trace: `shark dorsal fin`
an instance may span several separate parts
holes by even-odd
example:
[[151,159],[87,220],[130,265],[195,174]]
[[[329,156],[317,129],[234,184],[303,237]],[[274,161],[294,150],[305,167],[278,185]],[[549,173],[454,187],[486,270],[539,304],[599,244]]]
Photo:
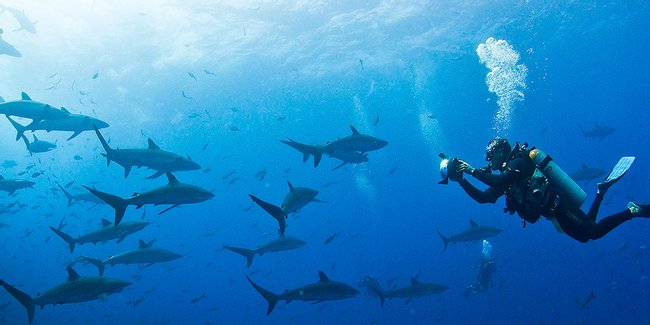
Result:
[[584,170],[588,168],[588,166],[586,164],[582,163],[581,166],[582,169]]
[[473,228],[478,226],[478,224],[473,220],[468,221],[470,222],[470,226]]
[[38,139],[35,135],[36,134],[32,134],[33,136],[34,142],[39,140]]
[[416,277],[411,277],[411,285],[417,285],[421,283],[417,280],[417,278]]
[[68,281],[74,281],[80,278],[79,274],[70,266],[67,266],[68,277]]
[[148,138],[148,149],[153,150],[160,150],[160,147],[150,138]]
[[104,218],[101,219],[102,225],[103,227],[107,227],[113,224],[112,223],[112,222]]
[[331,280],[327,277],[327,276],[323,271],[320,271],[318,272],[319,276],[319,282],[327,282]]
[[191,161],[193,161],[193,160],[189,154],[186,154],[186,158]]
[[180,183],[176,177],[170,172],[168,172],[166,173],[168,180],[168,185],[175,185]]
[[22,100],[32,100],[25,92],[21,92],[21,96]]
[[149,247],[150,246],[146,244],[148,243],[146,243],[141,239],[139,239],[139,248],[141,249]]
[[71,113],[64,107],[61,107],[61,110],[66,113],[69,114]]
[[291,183],[288,181],[287,180],[288,187],[289,185],[290,192],[294,192],[295,190]]
[[356,128],[354,126],[350,125],[350,128],[352,132],[352,135],[355,135],[360,134]]

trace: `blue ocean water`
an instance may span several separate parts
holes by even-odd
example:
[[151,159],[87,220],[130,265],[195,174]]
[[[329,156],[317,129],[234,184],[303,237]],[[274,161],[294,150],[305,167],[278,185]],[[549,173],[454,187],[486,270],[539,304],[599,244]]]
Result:
[[[74,252],[48,228],[64,223],[63,231],[75,236],[100,228],[101,218],[114,219],[111,207],[68,203],[56,184],[74,182],[68,190],[82,194],[84,184],[124,197],[166,184],[165,176],[147,181],[152,171],[135,168],[125,180],[121,166],[107,164],[95,133],[87,131],[67,142],[70,132],[34,132],[41,139],[57,143],[55,150],[30,156],[8,120],[0,121],[0,162],[15,161],[0,170],[5,179],[21,177],[36,182],[35,188],[0,194],[0,206],[15,205],[1,215],[0,278],[33,296],[67,280],[66,266],[72,263],[79,275],[96,276],[97,268],[80,260],[80,256],[103,258],[137,247],[139,238],[183,255],[180,260],[147,266],[108,266],[105,276],[133,282],[121,292],[90,302],[37,308],[33,324],[331,324],[345,322],[355,324],[507,324],[648,324],[649,221],[633,219],[601,239],[583,244],[557,232],[547,219],[522,227],[521,218],[502,213],[504,201],[481,206],[470,199],[457,184],[439,185],[439,151],[460,157],[477,167],[484,165],[484,147],[495,134],[540,147],[568,172],[578,171],[582,164],[608,171],[622,155],[637,157],[628,174],[608,192],[598,217],[622,211],[628,201],[650,202],[647,131],[650,65],[647,59],[650,7],[646,1],[457,1],[376,1],[352,3],[309,1],[146,1],[119,3],[101,0],[0,2],[0,37],[22,56],[0,55],[0,95],[6,101],[18,100],[23,91],[34,99],[109,122],[102,132],[114,148],[145,148],[150,137],[163,149],[190,156],[203,170],[175,173],[180,181],[208,188],[216,197],[206,202],[182,206],[158,216],[165,207],[128,208],[124,221],[150,221],[151,225],[121,242],[78,245]],[[268,317],[266,301],[247,282],[246,275],[275,294],[317,281],[319,271],[356,288],[360,279],[372,273],[386,288],[408,286],[412,277],[450,287],[444,293],[412,299],[389,299],[382,308],[378,299],[363,293],[347,300],[315,303],[281,302]],[[253,248],[276,237],[278,223],[250,200],[249,193],[278,206],[289,189],[286,182],[318,190],[322,203],[310,203],[297,214],[288,216],[286,234],[307,241],[304,248],[258,256],[249,268],[244,258],[222,248],[226,245]],[[349,126],[390,142],[386,147],[368,153],[369,162],[332,170],[340,161],[325,156],[317,169],[296,150],[278,141],[287,137],[307,144],[323,144],[351,134]],[[436,231],[451,235],[469,227],[469,219],[504,230],[490,240],[498,270],[488,291],[466,297],[465,286],[475,282],[482,249],[481,242],[450,244],[446,251]],[[28,324],[25,309],[4,290],[0,294],[0,324]],[[596,124],[617,129],[607,137],[585,137],[579,128],[592,129]],[[498,42],[493,56],[499,63],[490,69],[477,48]],[[587,209],[595,193],[597,179],[578,183],[589,195],[582,209]],[[36,32],[22,28],[12,9],[25,13]]]

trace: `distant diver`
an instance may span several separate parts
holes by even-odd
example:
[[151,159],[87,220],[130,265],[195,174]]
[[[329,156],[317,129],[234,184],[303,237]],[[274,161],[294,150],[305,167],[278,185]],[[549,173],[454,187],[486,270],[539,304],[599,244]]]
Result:
[[[445,179],[440,183],[445,183],[448,179],[458,182],[466,193],[478,203],[495,203],[500,196],[506,195],[506,207],[503,211],[512,214],[516,212],[524,220],[523,224],[534,223],[542,216],[552,221],[559,232],[564,232],[572,238],[583,243],[601,238],[621,224],[636,217],[650,218],[650,204],[638,204],[630,201],[625,210],[596,222],[599,207],[609,187],[621,179],[634,161],[634,157],[625,157],[621,158],[608,177],[597,185],[598,190],[593,203],[587,214],[579,208],[586,198],[586,193],[555,163],[551,157],[540,150],[517,143],[514,150],[506,139],[495,137],[486,147],[486,159],[489,163],[486,167],[475,169],[459,158],[449,159],[442,153],[441,173]],[[479,190],[463,177],[463,172],[473,176],[480,181],[489,186],[485,191]],[[491,171],[499,171],[499,174],[492,174]]]
[[482,245],[481,260],[478,267],[477,276],[477,282],[467,285],[465,289],[465,295],[466,297],[472,294],[476,294],[487,290],[491,283],[493,278],[493,274],[497,272],[495,259],[492,256],[492,246],[487,240],[483,240]]

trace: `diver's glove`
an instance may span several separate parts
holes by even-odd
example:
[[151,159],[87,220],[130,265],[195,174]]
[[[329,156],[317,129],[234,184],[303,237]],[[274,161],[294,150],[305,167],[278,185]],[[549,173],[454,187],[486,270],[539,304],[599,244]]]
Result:
[[468,174],[473,175],[475,168],[471,167],[468,163],[460,159],[457,159],[457,171],[459,172],[463,172]]

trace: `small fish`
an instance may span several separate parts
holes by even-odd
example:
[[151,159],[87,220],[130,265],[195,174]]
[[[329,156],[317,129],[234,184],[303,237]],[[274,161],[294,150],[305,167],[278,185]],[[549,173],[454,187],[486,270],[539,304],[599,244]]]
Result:
[[20,176],[24,175],[28,173],[28,171],[22,171],[16,174],[19,176]]
[[212,168],[208,167],[204,169],[203,168],[203,173],[207,173],[211,171],[211,169]]
[[48,79],[51,79],[55,77],[55,75],[56,77],[58,73],[55,73],[53,74],[49,76],[48,75]]
[[80,161],[78,160],[83,160],[83,158],[81,156],[77,155],[76,155],[72,158],[75,160]]
[[235,170],[233,170],[227,174],[223,176],[222,177],[223,181],[224,180],[228,178],[234,174],[235,172]]
[[69,182],[64,185],[64,188],[69,188],[74,182],[75,184],[75,180],[73,180]]
[[361,70],[364,70],[364,61],[361,59],[359,59],[359,63],[360,63]]
[[187,96],[184,90],[182,90],[182,96],[188,99],[192,99],[192,97]]
[[79,94],[83,96],[85,96],[89,94],[89,93],[88,91],[80,90],[79,89]]
[[203,70],[205,74],[210,75],[216,75],[216,74],[208,70],[205,69]]
[[374,120],[373,126],[374,126],[378,125],[380,120],[379,117],[378,113],[377,113],[375,121]]
[[200,116],[201,114],[201,112],[193,112],[189,114],[186,116],[189,118],[195,118]]
[[389,176],[390,175],[394,174],[398,169],[398,167],[394,167],[390,170],[389,170],[388,174],[389,172]]
[[206,149],[208,146],[207,142],[206,144],[204,144],[201,150],[203,151],[206,150]]
[[335,233],[331,235],[325,239],[324,244],[326,245],[331,243],[339,234],[340,233]]
[[237,126],[231,125],[229,128],[230,130],[236,132],[240,131],[240,130]]
[[194,304],[198,303],[200,301],[205,299],[207,295],[203,294],[201,296],[195,297],[191,299],[191,303]]
[[234,177],[236,178],[232,178],[229,182],[230,185],[234,184],[238,179],[239,181],[239,177]]
[[204,109],[205,114],[207,115],[210,120],[211,116],[208,110],[206,109]]
[[92,78],[93,80],[98,78],[99,74],[98,70],[94,73],[96,74],[93,74]]
[[198,82],[198,80],[195,75],[191,72],[188,71],[187,73],[189,76],[190,77],[196,81],[194,82]]
[[36,172],[32,174],[31,178],[35,178],[40,176],[44,174],[44,172]]

